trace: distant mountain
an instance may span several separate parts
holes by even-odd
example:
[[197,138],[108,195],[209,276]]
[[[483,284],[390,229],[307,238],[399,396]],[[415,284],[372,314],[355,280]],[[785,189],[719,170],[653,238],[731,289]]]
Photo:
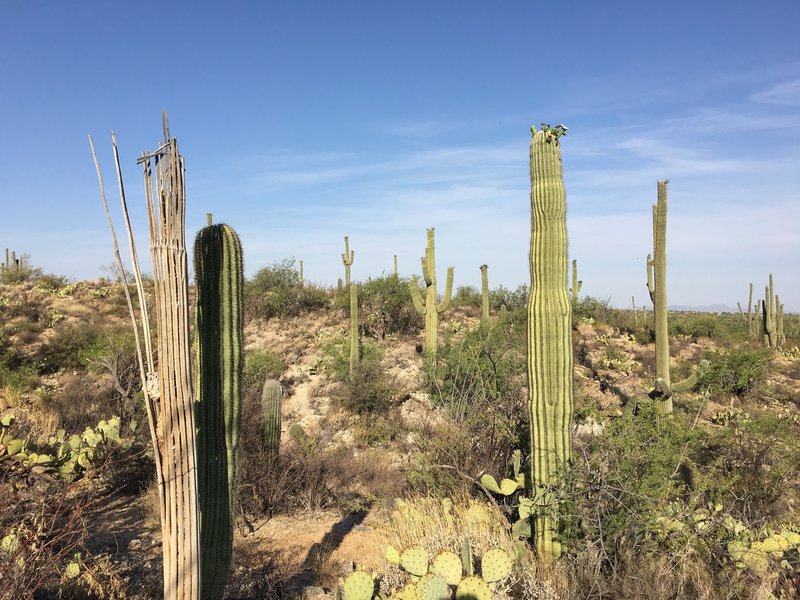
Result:
[[710,304],[712,305],[700,306],[669,305],[669,311],[699,312],[710,313],[738,313],[738,309],[722,304]]

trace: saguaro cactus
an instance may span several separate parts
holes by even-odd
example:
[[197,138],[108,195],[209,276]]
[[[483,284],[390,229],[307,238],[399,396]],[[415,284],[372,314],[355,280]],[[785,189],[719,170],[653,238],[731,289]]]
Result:
[[577,260],[573,259],[572,262],[572,286],[569,290],[571,294],[571,299],[573,306],[577,306],[578,302],[578,294],[582,286],[582,281],[578,280],[577,269]]
[[398,267],[397,254],[393,255],[393,274],[396,278],[398,275]]
[[281,422],[282,398],[283,392],[282,387],[278,381],[270,379],[266,381],[263,387],[261,404],[262,408],[263,421],[264,442],[268,460],[273,460],[278,454],[280,446],[281,432]]
[[566,219],[566,195],[563,179],[559,138],[567,130],[562,125],[551,129],[545,125],[539,132],[533,126],[530,150],[531,204],[531,237],[529,258],[531,283],[528,305],[528,332],[527,341],[531,459],[531,477],[536,505],[532,517],[536,548],[541,557],[558,558],[562,551],[560,542],[556,540],[558,528],[558,491],[571,459],[571,426],[573,411],[573,392],[572,373],[573,359],[571,326],[572,307],[568,289],[568,261]]
[[350,344],[350,374],[352,377],[358,368],[360,357],[358,319],[358,285],[352,284],[350,288],[350,301],[351,321]]
[[488,265],[484,264],[480,266],[482,291],[482,304],[481,323],[486,326],[489,322],[489,295],[488,272]]
[[412,276],[410,283],[410,289],[413,303],[418,313],[425,317],[425,341],[424,350],[427,355],[434,356],[438,345],[438,316],[449,308],[451,300],[454,268],[448,267],[444,298],[439,303],[436,284],[434,228],[429,228],[427,232],[427,243],[425,256],[421,258],[422,273],[426,286],[426,297],[424,303],[421,295],[419,283],[416,275]]
[[345,247],[345,251],[342,255],[342,261],[345,268],[345,287],[349,288],[350,284],[350,268],[354,261],[354,251],[350,251],[349,246],[349,240],[346,235],[344,238]]
[[[653,254],[647,256],[647,287],[654,306],[655,332],[655,344],[656,384],[651,396],[660,400],[660,415],[671,415],[673,411],[673,393],[687,391],[697,383],[701,370],[695,369],[691,375],[682,381],[672,385],[670,377],[666,275],[666,234],[667,212],[667,190],[668,180],[657,181],[657,204],[652,206],[653,233]],[[703,361],[700,365],[702,369],[707,362]]]
[[197,425],[199,502],[201,519],[202,598],[207,599],[222,598],[231,560],[235,502],[241,392],[240,388],[243,365],[243,324],[242,297],[244,281],[241,243],[235,231],[227,225],[212,225],[199,231],[194,250],[194,264],[197,282],[196,340],[197,360],[197,393],[196,416]]
[[769,273],[769,285],[765,287],[765,298],[761,304],[762,308],[761,323],[760,329],[763,337],[763,342],[766,347],[775,349],[782,347],[785,341],[783,327],[783,306],[780,302],[779,296],[774,293],[773,274]]
[[299,260],[299,286],[303,288],[304,282],[304,267],[303,260]]

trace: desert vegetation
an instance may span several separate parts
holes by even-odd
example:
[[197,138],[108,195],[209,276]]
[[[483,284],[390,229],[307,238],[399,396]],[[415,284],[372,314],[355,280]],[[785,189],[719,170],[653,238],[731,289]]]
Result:
[[233,225],[208,223],[194,239],[194,282],[172,250],[182,251],[182,160],[165,121],[165,144],[143,159],[151,190],[168,202],[150,204],[155,233],[163,236],[153,277],[143,277],[71,282],[6,254],[0,278],[0,598],[229,598],[460,599],[800,598],[800,317],[785,312],[770,275],[763,299],[734,314],[668,312],[666,271],[667,181],[658,182],[651,255],[641,262],[654,307],[622,309],[580,292],[577,262],[568,255],[566,193],[560,172],[564,126],[533,128],[531,146],[531,281],[515,290],[489,286],[489,266],[480,264],[482,290],[455,285],[453,268],[447,269],[443,295],[437,288],[433,227],[428,228],[420,278],[394,274],[358,281],[351,276],[355,253],[344,236],[343,278],[331,286],[305,280],[301,261],[282,257],[244,279],[241,246]]

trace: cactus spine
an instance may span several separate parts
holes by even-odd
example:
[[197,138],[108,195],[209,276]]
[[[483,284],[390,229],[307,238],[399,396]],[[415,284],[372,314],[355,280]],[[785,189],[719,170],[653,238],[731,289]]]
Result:
[[578,280],[577,269],[577,260],[573,258],[572,263],[572,286],[569,290],[571,294],[571,300],[574,308],[578,303],[578,294],[582,286],[582,281]]
[[358,368],[360,356],[359,351],[358,309],[358,286],[354,284],[350,286],[350,304],[351,320],[350,343],[350,376],[354,375]]
[[344,238],[345,247],[345,251],[342,255],[342,261],[345,268],[345,279],[344,281],[345,287],[350,288],[350,268],[354,261],[354,251],[350,251],[349,246],[349,240],[346,235]]
[[201,520],[201,557],[202,597],[209,599],[222,598],[231,560],[236,487],[240,402],[241,398],[240,385],[243,366],[243,314],[242,310],[243,274],[242,247],[236,232],[228,225],[213,225],[200,230],[195,243],[194,262],[197,284],[197,377],[198,477]]
[[558,138],[566,131],[561,125],[553,129],[543,126],[541,132],[532,127],[532,139],[530,147],[531,207],[531,237],[529,258],[531,286],[528,302],[528,339],[527,343],[531,453],[531,478],[537,505],[532,516],[537,551],[542,558],[558,558],[561,554],[561,545],[556,539],[558,528],[558,491],[571,458],[571,426],[573,410],[572,368],[573,360],[571,325],[572,307],[567,287],[568,268],[567,263],[566,198]]
[[281,432],[281,415],[283,390],[279,382],[275,380],[267,380],[263,386],[261,403],[263,419],[264,443],[268,460],[273,460],[278,454],[280,446]]
[[424,352],[430,356],[435,356],[438,344],[438,316],[450,307],[453,281],[453,267],[448,266],[444,297],[439,303],[436,284],[434,228],[429,228],[427,232],[427,243],[425,256],[421,258],[422,273],[426,286],[426,297],[423,305],[419,283],[416,275],[411,277],[410,286],[412,300],[418,313],[425,317],[425,339]]
[[482,304],[481,323],[484,325],[488,325],[489,321],[489,296],[488,273],[488,265],[484,264],[480,266],[481,275],[482,297]]

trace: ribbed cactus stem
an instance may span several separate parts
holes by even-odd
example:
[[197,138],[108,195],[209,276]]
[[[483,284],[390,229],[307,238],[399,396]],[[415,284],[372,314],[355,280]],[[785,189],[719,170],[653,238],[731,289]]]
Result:
[[273,460],[278,454],[280,446],[281,432],[281,422],[282,400],[283,392],[282,387],[278,381],[270,379],[266,381],[263,387],[261,404],[262,408],[264,440],[264,444],[268,460]]
[[235,503],[241,391],[241,375],[243,367],[243,319],[242,304],[244,279],[241,243],[235,231],[227,225],[213,225],[199,231],[195,244],[194,264],[197,281],[197,396],[196,413],[198,433],[198,477],[201,521],[202,599],[222,599],[231,561]]
[[412,300],[418,313],[425,317],[425,341],[424,350],[427,355],[435,356],[438,345],[438,316],[449,308],[451,300],[453,280],[453,267],[448,267],[444,298],[439,302],[437,292],[435,264],[435,251],[434,228],[429,228],[427,232],[426,254],[421,259],[423,277],[426,287],[426,294],[424,304],[421,294],[417,277],[413,276],[410,282]]
[[398,275],[398,265],[397,254],[393,255],[393,274],[396,278]]
[[571,426],[573,410],[572,368],[573,360],[571,324],[572,307],[568,289],[568,261],[566,219],[566,198],[558,137],[563,130],[544,128],[540,132],[532,128],[533,133],[530,150],[531,204],[531,237],[529,258],[531,286],[528,302],[528,331],[527,342],[532,485],[537,505],[532,518],[536,548],[542,558],[557,558],[562,554],[561,544],[556,538],[558,527],[558,492],[571,459]]
[[578,280],[577,269],[577,260],[573,258],[572,263],[572,287],[570,288],[571,296],[573,307],[578,304],[578,294],[582,286],[582,281]]
[[360,357],[358,319],[358,285],[352,284],[350,288],[350,307],[351,319],[350,342],[350,376],[354,375],[358,368]]
[[[666,236],[667,214],[667,180],[657,181],[657,204],[652,206],[653,231],[653,256],[648,255],[648,288],[654,307],[655,329],[655,352],[656,380],[660,382],[659,388],[670,389],[670,378],[666,271]],[[661,394],[660,395],[660,414],[669,415],[673,410],[671,394]]]
[[344,238],[345,247],[345,251],[342,255],[342,261],[345,268],[345,279],[344,281],[345,287],[349,288],[350,284],[350,268],[354,261],[354,251],[350,251],[349,246],[349,239],[346,235]]
[[213,214],[209,212],[209,213],[206,214],[207,220],[207,225],[208,227],[212,226],[213,222]]
[[488,265],[485,264],[480,266],[481,276],[482,300],[482,304],[481,323],[485,325],[489,323],[489,295],[488,272]]
[[299,284],[301,288],[304,284],[304,267],[303,260],[299,260]]

